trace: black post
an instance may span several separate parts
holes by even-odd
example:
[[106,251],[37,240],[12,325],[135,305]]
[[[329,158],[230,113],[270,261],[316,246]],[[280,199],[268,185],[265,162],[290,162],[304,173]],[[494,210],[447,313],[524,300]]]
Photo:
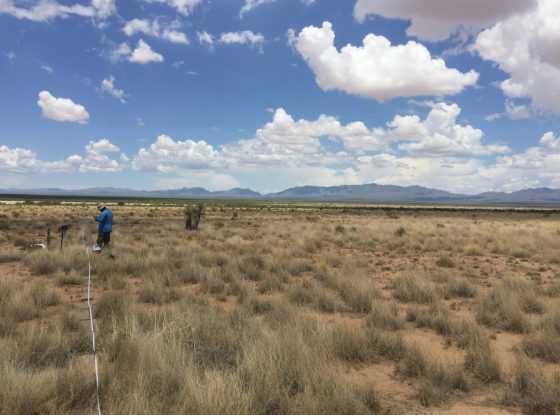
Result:
[[48,227],[47,232],[47,236],[46,243],[47,249],[50,249],[51,237],[51,231],[50,227]]
[[70,227],[70,225],[66,224],[62,225],[58,229],[60,233],[60,249],[62,252],[63,248],[63,244],[64,238],[66,233]]

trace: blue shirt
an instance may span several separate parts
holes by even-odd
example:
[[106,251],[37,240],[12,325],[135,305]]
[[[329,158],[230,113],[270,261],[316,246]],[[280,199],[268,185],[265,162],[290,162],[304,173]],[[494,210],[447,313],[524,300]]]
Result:
[[103,208],[100,215],[97,216],[95,220],[99,223],[98,227],[98,231],[104,233],[112,232],[113,213],[109,209],[105,208]]

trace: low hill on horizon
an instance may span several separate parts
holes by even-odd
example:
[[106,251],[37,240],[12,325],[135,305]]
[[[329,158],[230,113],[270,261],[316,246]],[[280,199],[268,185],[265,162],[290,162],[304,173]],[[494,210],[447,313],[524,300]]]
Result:
[[404,203],[476,204],[560,204],[560,189],[541,188],[527,189],[509,193],[503,192],[486,192],[474,195],[461,194],[419,186],[408,186],[382,185],[371,183],[362,185],[322,186],[305,186],[293,187],[276,193],[262,194],[250,189],[240,188],[218,191],[210,191],[202,187],[183,188],[151,191],[122,188],[102,187],[71,190],[54,188],[22,189],[0,189],[0,193],[6,195],[68,196],[105,197],[173,198],[228,199],[314,201],[337,202]]

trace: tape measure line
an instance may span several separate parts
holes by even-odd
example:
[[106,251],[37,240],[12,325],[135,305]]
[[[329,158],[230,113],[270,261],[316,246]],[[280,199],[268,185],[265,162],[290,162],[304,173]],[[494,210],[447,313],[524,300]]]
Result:
[[96,389],[97,411],[98,415],[101,415],[100,395],[100,391],[99,370],[96,351],[96,345],[95,330],[93,314],[91,299],[91,257],[90,250],[91,249],[87,248],[88,264],[88,271],[87,294],[87,303],[89,312],[91,333],[92,339],[92,348],[94,364],[95,371],[96,385]]

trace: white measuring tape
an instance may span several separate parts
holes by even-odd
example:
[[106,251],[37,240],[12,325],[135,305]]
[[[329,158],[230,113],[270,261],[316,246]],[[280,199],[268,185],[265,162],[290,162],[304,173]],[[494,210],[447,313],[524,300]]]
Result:
[[96,344],[94,323],[92,306],[91,301],[91,259],[90,250],[88,246],[87,250],[88,262],[88,272],[87,295],[87,303],[89,311],[91,333],[92,337],[92,345],[94,365],[95,369],[96,385],[96,391],[97,409],[98,415],[101,415],[100,396],[100,390],[99,371],[97,358],[96,351]]

